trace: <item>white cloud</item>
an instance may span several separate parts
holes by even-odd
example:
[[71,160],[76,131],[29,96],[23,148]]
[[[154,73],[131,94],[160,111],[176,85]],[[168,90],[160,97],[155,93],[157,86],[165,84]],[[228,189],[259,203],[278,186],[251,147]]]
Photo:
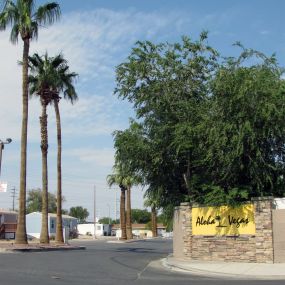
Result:
[[[107,189],[106,180],[106,175],[110,173],[114,160],[114,151],[110,146],[112,142],[111,133],[116,129],[125,128],[131,112],[128,104],[120,102],[112,94],[115,82],[115,67],[127,57],[134,43],[138,40],[150,39],[157,42],[182,28],[184,23],[189,21],[188,16],[184,14],[173,12],[166,14],[138,12],[134,10],[129,10],[117,12],[103,9],[93,11],[77,12],[65,14],[60,22],[51,27],[39,30],[39,40],[31,43],[30,54],[37,52],[41,54],[47,51],[51,57],[61,51],[69,62],[71,70],[79,73],[79,79],[76,85],[80,100],[73,106],[63,100],[60,104],[64,148],[63,153],[63,162],[65,197],[73,203],[84,204],[83,198],[76,197],[79,185],[86,188],[95,180],[101,189]],[[21,68],[16,62],[22,58],[22,40],[14,47],[9,41],[9,31],[0,33],[1,62],[0,71],[0,139],[8,137],[13,138],[14,153],[10,153],[10,167],[2,173],[17,187],[19,174],[20,140],[22,113],[21,88]],[[40,138],[39,119],[41,108],[38,100],[32,99],[29,105],[29,123],[28,182],[28,188],[39,187],[41,183]],[[53,108],[49,108],[49,137],[50,141],[49,158],[50,189],[55,189],[56,168],[55,159],[56,146],[55,142],[56,136],[55,120]],[[87,146],[80,144],[84,141],[93,142],[99,141],[104,147],[99,148],[98,144],[92,148],[91,143]],[[98,199],[106,199],[109,195],[103,193]],[[106,145],[101,141],[106,140]]]
[[[39,31],[39,42],[31,42],[30,54],[37,52],[41,54],[47,51],[52,55],[62,52],[70,64],[71,70],[76,72],[80,75],[77,87],[81,100],[74,106],[61,104],[63,125],[67,121],[67,127],[74,120],[76,126],[80,119],[85,120],[81,127],[76,127],[76,133],[82,132],[84,134],[94,131],[100,134],[105,134],[114,130],[114,126],[119,128],[119,124],[111,121],[116,107],[116,98],[112,94],[114,83],[114,69],[125,57],[136,40],[146,38],[154,38],[162,31],[168,32],[168,28],[177,20],[184,22],[178,14],[162,15],[154,13],[143,13],[130,10],[123,12],[118,12],[102,9],[85,12],[76,12],[64,15],[61,21],[50,27]],[[0,33],[0,44],[2,52],[0,75],[2,83],[0,87],[1,100],[0,109],[0,120],[6,122],[0,126],[1,134],[5,133],[16,140],[20,140],[21,111],[21,69],[16,62],[22,58],[22,43],[20,39],[18,45],[14,46],[9,42],[9,31]],[[29,118],[29,139],[33,141],[39,141],[38,118],[40,114],[40,106],[35,99],[30,103]],[[104,93],[108,94],[105,99],[100,98],[98,93],[101,85],[105,87]],[[89,96],[82,96],[82,90],[86,88],[87,83]],[[67,129],[66,134],[72,131]]]
[[167,15],[159,15],[155,13],[148,14],[129,10],[122,12],[118,12],[102,9],[86,12],[76,12],[64,17],[60,22],[49,28],[41,31],[39,42],[32,46],[32,50],[36,51],[44,52],[48,50],[50,54],[62,52],[68,59],[72,68],[78,72],[82,77],[95,78],[101,78],[113,76],[114,72],[114,67],[118,62],[118,54],[135,43],[134,42],[141,38],[154,38],[161,30],[169,28],[175,20],[179,19],[179,16],[175,14]]
[[111,168],[113,166],[114,162],[114,149],[102,148],[103,149],[85,148],[75,148],[77,149],[72,149],[65,152],[65,155],[69,155],[68,156],[77,158],[80,161],[89,164],[96,165],[96,167],[107,167]]

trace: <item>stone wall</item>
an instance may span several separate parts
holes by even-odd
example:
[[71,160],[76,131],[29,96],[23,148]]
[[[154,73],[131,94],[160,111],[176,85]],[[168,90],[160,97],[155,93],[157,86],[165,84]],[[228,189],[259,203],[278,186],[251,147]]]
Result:
[[[273,198],[253,199],[254,209],[254,214],[256,229],[256,233],[252,235],[226,236],[197,236],[192,235],[192,206],[188,203],[183,203],[175,209],[174,228],[174,244],[174,257],[187,258],[191,260],[219,261],[234,262],[245,262],[268,263],[273,263],[274,258],[273,253],[273,231],[272,218]],[[183,238],[177,238],[177,235],[182,235]]]

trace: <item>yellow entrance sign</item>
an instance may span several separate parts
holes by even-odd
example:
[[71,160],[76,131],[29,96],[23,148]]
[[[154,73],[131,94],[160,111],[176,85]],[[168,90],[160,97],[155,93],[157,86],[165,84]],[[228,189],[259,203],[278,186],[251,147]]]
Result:
[[192,234],[195,235],[237,235],[246,234],[250,235],[255,234],[254,207],[251,203],[237,207],[222,206],[220,207],[210,207],[192,208]]

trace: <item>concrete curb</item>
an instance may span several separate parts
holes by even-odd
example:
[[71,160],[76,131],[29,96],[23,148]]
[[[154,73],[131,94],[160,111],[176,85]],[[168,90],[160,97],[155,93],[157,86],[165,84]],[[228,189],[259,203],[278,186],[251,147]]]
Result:
[[73,247],[36,247],[18,248],[1,248],[0,251],[1,253],[5,253],[22,252],[42,252],[55,251],[59,251],[84,250],[87,248],[83,246],[79,246],[77,247],[71,246]]
[[147,239],[132,239],[130,240],[110,240],[105,242],[108,243],[121,243],[123,244],[128,243],[132,243],[141,241],[145,241]]
[[[238,272],[232,273],[234,272],[226,272],[223,267],[218,264],[211,263],[213,266],[217,268],[210,268],[205,265],[210,264],[210,263],[204,262],[198,263],[193,263],[179,260],[175,260],[171,255],[166,258],[162,259],[162,263],[165,268],[178,272],[182,272],[186,274],[189,274],[206,277],[213,277],[217,278],[226,279],[231,278],[229,279],[256,280],[285,280],[285,275],[277,275],[271,274],[265,275],[261,266],[260,270],[256,270],[259,264],[251,264],[252,268],[254,268],[256,272],[250,272],[254,270],[249,269],[248,271],[243,273]],[[238,269],[240,262],[233,265]],[[274,266],[274,264],[266,264],[267,267]],[[207,268],[207,269],[202,268],[202,265]],[[172,260],[168,259],[172,258]],[[285,263],[284,266],[285,269]],[[281,271],[284,272],[284,270]]]

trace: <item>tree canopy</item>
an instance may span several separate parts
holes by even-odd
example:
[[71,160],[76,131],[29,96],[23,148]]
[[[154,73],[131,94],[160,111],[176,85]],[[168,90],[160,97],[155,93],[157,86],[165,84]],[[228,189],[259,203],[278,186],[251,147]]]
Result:
[[131,211],[131,215],[132,223],[140,223],[144,224],[149,222],[151,219],[151,213],[149,212],[145,209],[132,209]]
[[110,224],[115,224],[119,223],[119,220],[114,220],[109,217],[103,217],[99,219],[99,223],[104,224],[109,224],[110,221]]
[[69,215],[78,219],[79,223],[83,223],[86,222],[86,219],[89,215],[89,213],[87,209],[82,207],[83,206],[78,206],[74,207],[71,207],[69,213]]
[[285,123],[284,119],[285,105],[283,70],[276,61],[274,56],[268,57],[261,53],[238,45],[241,50],[240,56],[227,58],[220,57],[217,51],[207,44],[207,34],[203,32],[196,42],[185,36],[180,43],[168,43],[156,44],[149,42],[138,42],[125,62],[117,67],[117,86],[114,93],[120,98],[126,100],[132,104],[137,117],[132,119],[127,130],[118,130],[114,132],[115,159],[117,163],[123,163],[133,175],[140,176],[146,188],[146,197],[157,201],[157,207],[162,208],[165,215],[171,217],[174,207],[185,201],[196,202],[209,205],[228,204],[237,204],[253,197],[268,196],[284,197],[284,169]]
[[[27,208],[27,213],[36,212],[41,212],[42,208],[42,190],[38,188],[39,189],[33,189],[29,191],[28,190],[27,201],[27,205],[26,210]],[[56,202],[56,195],[52,193],[48,193],[48,212],[51,213],[56,213],[56,207],[57,209]],[[65,200],[64,196],[63,198],[63,202]]]

